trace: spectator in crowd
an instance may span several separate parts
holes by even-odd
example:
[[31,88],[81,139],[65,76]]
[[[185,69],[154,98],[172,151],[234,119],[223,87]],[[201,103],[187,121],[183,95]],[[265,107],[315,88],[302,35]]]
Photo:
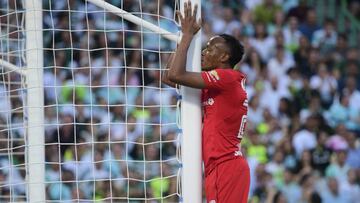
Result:
[[348,132],[346,138],[348,145],[349,146],[348,151],[346,163],[352,168],[360,172],[360,146],[357,140],[357,135],[353,132]]
[[317,18],[316,11],[313,9],[308,9],[306,15],[306,20],[300,25],[299,29],[302,33],[302,34],[306,36],[308,40],[312,42],[313,38],[313,36],[314,32],[320,29],[320,27],[317,23]]
[[350,96],[345,93],[340,95],[339,102],[332,105],[329,110],[329,123],[334,127],[338,126],[340,124],[344,124],[347,129],[350,130],[359,130],[360,128],[360,114],[358,110],[351,106],[350,105]]
[[360,111],[360,102],[357,101],[360,101],[360,92],[357,88],[357,82],[355,77],[351,76],[349,76],[346,80],[346,84],[343,90],[343,93],[348,95],[349,97],[349,106],[357,111]]
[[301,189],[299,185],[296,181],[295,179],[295,175],[291,170],[287,169],[285,169],[284,174],[284,184],[281,188],[281,190],[284,195],[289,203],[296,203],[300,202],[301,196]]
[[281,45],[277,45],[275,51],[275,57],[271,58],[268,63],[268,68],[267,66],[268,73],[270,77],[276,77],[280,79],[281,78],[286,78],[286,73],[289,69],[295,65],[293,60],[292,59],[285,56],[285,48]]
[[325,175],[325,171],[328,166],[329,166],[331,159],[331,151],[326,145],[326,141],[328,137],[328,134],[324,131],[320,131],[317,136],[317,146],[313,149],[311,151],[311,163],[313,167],[321,173],[321,175]]
[[300,43],[300,39],[302,35],[298,28],[298,19],[294,16],[290,16],[288,19],[287,28],[286,26],[283,30],[283,34],[285,39],[285,47],[293,53],[298,49]]
[[358,183],[357,185],[357,179],[356,170],[354,169],[350,169],[347,174],[347,180],[343,182],[340,186],[340,191],[342,191],[348,198],[348,202],[350,203],[354,203],[360,200],[358,198],[360,195],[360,187]]
[[331,74],[328,69],[327,65],[323,63],[319,63],[317,73],[310,78],[310,84],[311,88],[317,90],[320,94],[323,106],[325,106],[325,108],[328,108],[331,104],[335,94],[338,86],[337,81]]
[[267,33],[266,26],[267,25],[261,22],[257,22],[254,26],[255,32],[254,37],[249,39],[249,42],[252,47],[258,52],[260,56],[263,61],[267,61],[269,60],[271,56],[271,52],[275,44],[275,40],[273,36],[269,36]]
[[298,5],[295,6],[291,8],[290,9],[288,12],[288,16],[293,16],[298,19],[300,23],[304,22],[306,20],[306,16],[307,12],[310,8],[306,3],[306,0],[299,0]]
[[339,184],[338,180],[337,179],[333,177],[329,177],[327,180],[327,187],[321,193],[321,197],[324,202],[329,203],[348,202],[349,202],[349,196],[348,196],[342,191],[340,191]]
[[317,48],[321,47],[321,51],[322,53],[326,53],[330,50],[334,48],[336,46],[337,38],[337,31],[336,33],[335,28],[334,21],[331,19],[326,19],[325,22],[323,29],[316,30],[313,35],[312,41],[311,42],[313,46]]
[[315,115],[311,115],[306,121],[305,125],[303,129],[294,134],[293,141],[292,143],[296,152],[297,156],[300,158],[305,150],[310,150],[315,148],[317,144],[316,136],[316,132],[315,131],[317,126]]
[[326,168],[325,175],[328,177],[333,177],[337,179],[337,180],[340,184],[344,182],[346,182],[347,176],[348,171],[350,170],[350,166],[346,163],[347,155],[347,151],[345,150],[338,150],[336,153],[336,160],[332,163]]
[[259,22],[267,24],[273,22],[274,22],[274,17],[277,11],[281,11],[281,6],[280,6],[273,0],[264,0],[263,3],[255,7],[254,11],[255,19],[256,22]]

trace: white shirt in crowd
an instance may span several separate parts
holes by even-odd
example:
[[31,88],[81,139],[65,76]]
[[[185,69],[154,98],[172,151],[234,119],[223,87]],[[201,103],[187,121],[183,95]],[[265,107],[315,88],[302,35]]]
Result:
[[312,132],[306,129],[302,129],[304,130],[299,131],[296,133],[294,135],[292,143],[294,147],[296,153],[298,157],[301,157],[302,153],[306,150],[310,150],[316,147],[317,144],[316,135]]

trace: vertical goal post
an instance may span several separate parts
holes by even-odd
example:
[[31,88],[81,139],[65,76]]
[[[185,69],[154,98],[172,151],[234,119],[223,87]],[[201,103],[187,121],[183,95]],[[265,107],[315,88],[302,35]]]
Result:
[[29,202],[46,202],[45,187],[45,143],[44,120],[44,99],[43,76],[43,37],[42,26],[43,22],[42,13],[42,0],[27,0],[25,3],[25,24],[26,46],[26,72],[25,77],[27,92],[27,100],[26,104],[27,118],[27,133],[26,138],[27,146],[26,158],[28,166],[27,173],[27,198]]
[[[182,182],[182,194],[183,202],[186,203],[202,202],[202,156],[201,125],[202,127],[201,118],[201,113],[200,90],[183,86],[181,88],[182,99],[181,106],[181,115],[182,137],[181,147],[182,165],[182,172],[181,176]],[[186,66],[187,71],[197,72],[201,72],[201,29],[195,36],[189,48]],[[201,0],[191,0],[192,5],[198,4],[198,12],[197,20],[201,17]],[[183,13],[184,0],[182,0],[180,4],[181,12]]]

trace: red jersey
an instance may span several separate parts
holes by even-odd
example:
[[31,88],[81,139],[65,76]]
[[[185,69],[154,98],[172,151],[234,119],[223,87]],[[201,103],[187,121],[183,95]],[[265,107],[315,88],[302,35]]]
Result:
[[231,69],[215,69],[213,70],[201,73],[202,77],[205,82],[206,86],[202,91],[203,120],[202,137],[202,153],[205,166],[205,175],[207,175],[219,164],[224,161],[236,158],[237,156],[241,155],[240,148],[240,142],[243,135],[246,122],[248,106],[247,95],[245,88],[245,75],[238,71]]

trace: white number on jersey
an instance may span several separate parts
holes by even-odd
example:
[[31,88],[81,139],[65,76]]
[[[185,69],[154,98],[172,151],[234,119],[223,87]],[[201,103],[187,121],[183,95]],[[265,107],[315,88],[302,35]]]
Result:
[[243,115],[241,121],[240,128],[238,134],[238,138],[242,139],[242,138],[244,134],[246,124],[247,120],[247,115]]

